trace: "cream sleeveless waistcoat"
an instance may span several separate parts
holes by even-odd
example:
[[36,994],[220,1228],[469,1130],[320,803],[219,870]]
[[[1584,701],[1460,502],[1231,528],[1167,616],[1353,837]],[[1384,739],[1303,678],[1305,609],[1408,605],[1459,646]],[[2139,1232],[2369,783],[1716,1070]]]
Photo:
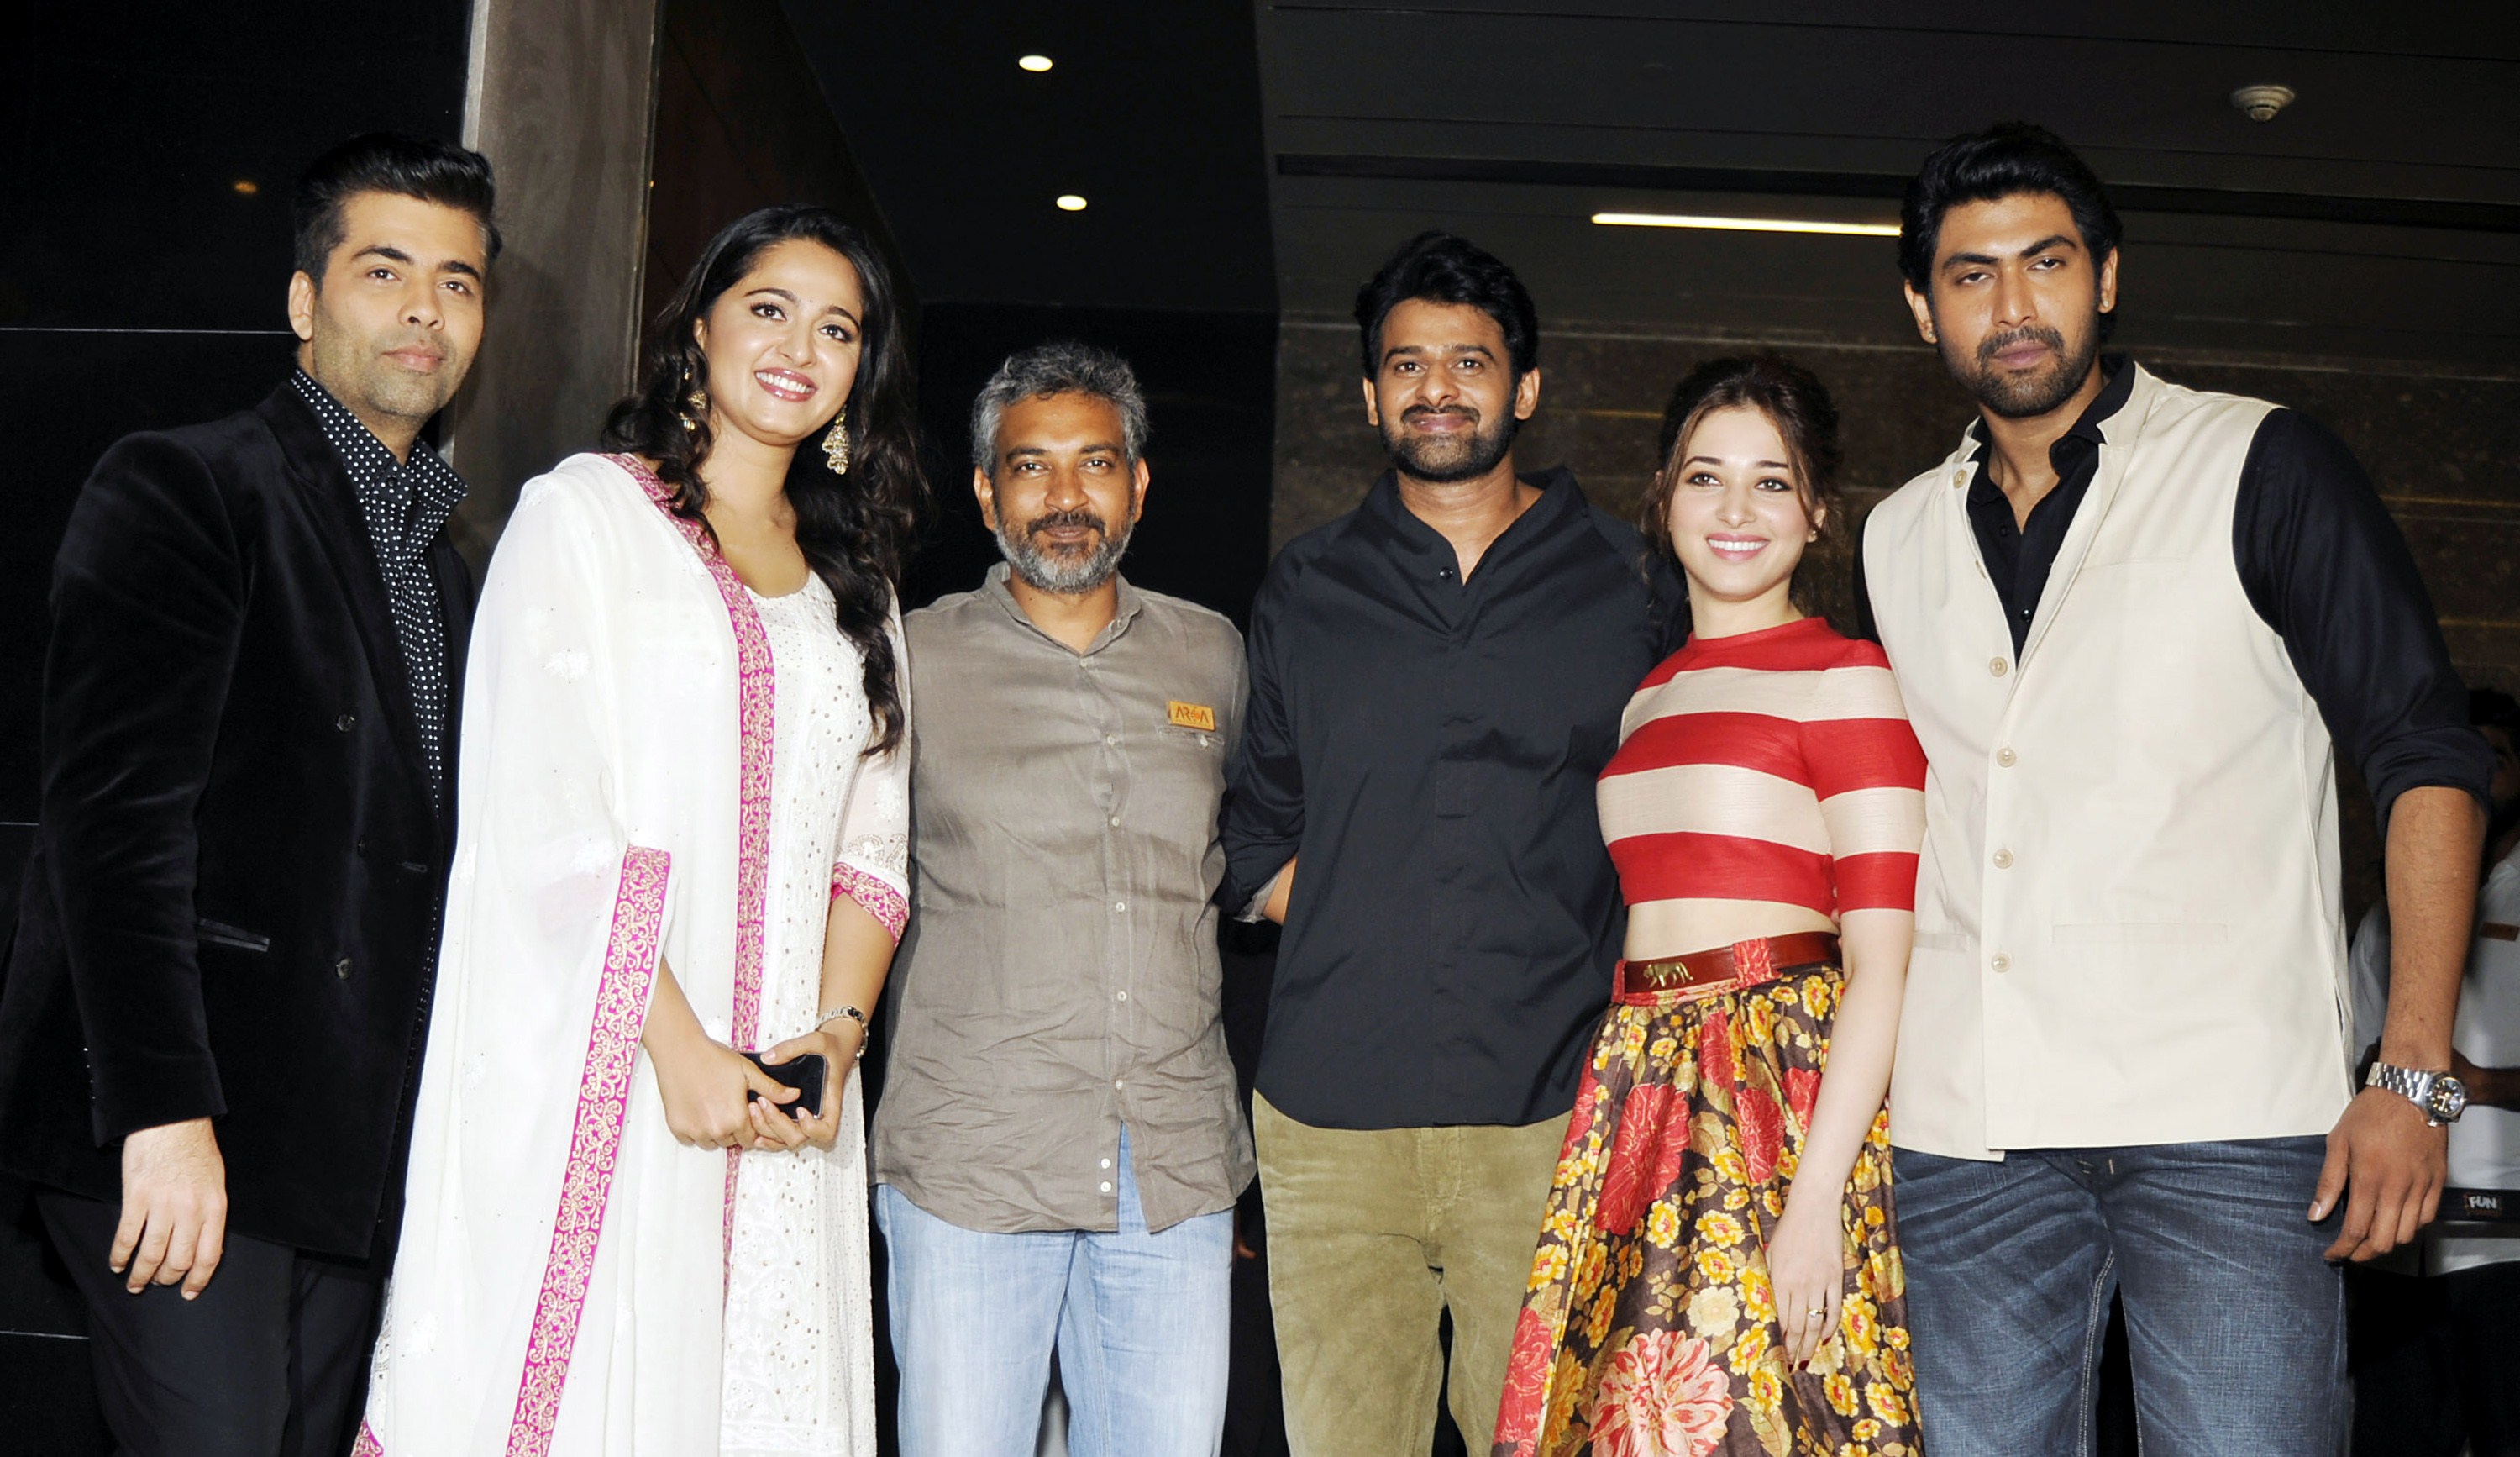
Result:
[[2333,759],[2328,732],[2277,636],[2247,601],[2234,563],[2231,526],[2240,472],[2268,402],[2171,386],[2139,370],[2125,407],[2104,425],[2097,472],[2062,545],[2018,660],[1965,511],[1973,441],[1883,501],[1868,522],[1863,549],[1873,615],[1929,765],[1915,936],[1889,1106],[1898,1147],[1984,1160],[2013,1149],[2148,1144],[2325,1133],[2351,1097]]

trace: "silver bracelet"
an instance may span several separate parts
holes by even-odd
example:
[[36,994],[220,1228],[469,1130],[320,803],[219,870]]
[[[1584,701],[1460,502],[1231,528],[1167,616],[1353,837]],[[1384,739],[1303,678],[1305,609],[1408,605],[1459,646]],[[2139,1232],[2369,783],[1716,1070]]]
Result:
[[853,1005],[844,1005],[823,1012],[814,1026],[818,1031],[835,1019],[845,1018],[855,1021],[864,1032],[872,1029],[867,1013]]

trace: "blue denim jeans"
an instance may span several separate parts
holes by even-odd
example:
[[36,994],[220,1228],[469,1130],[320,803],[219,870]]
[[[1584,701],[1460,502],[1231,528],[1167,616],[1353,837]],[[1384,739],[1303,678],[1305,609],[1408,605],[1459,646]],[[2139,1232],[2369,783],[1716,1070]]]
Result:
[[1034,1457],[1055,1347],[1069,1411],[1067,1444],[1073,1457],[1214,1457],[1221,1445],[1230,1338],[1233,1212],[1226,1209],[1148,1233],[1131,1166],[1126,1127],[1119,1143],[1118,1229],[1113,1232],[980,1232],[962,1228],[922,1210],[888,1184],[876,1190],[876,1216],[887,1247],[891,1338],[902,1380],[897,1412],[903,1457]]
[[2112,1290],[2122,1292],[2144,1457],[2330,1457],[2342,1451],[2349,1419],[2343,1280],[2322,1256],[2341,1215],[2315,1226],[2306,1217],[2324,1154],[2324,1139],[2317,1137],[2013,1153],[1999,1162],[1896,1151],[1896,1202],[1924,1441],[1933,1457],[2000,1457],[2090,1453],[2101,1341]]

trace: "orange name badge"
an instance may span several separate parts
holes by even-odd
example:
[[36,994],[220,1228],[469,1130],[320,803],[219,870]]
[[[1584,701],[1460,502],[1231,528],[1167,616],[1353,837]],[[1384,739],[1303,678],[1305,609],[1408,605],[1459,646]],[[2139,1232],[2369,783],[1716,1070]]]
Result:
[[1168,723],[1172,726],[1210,732],[1216,731],[1217,723],[1214,709],[1210,706],[1175,701],[1167,701]]

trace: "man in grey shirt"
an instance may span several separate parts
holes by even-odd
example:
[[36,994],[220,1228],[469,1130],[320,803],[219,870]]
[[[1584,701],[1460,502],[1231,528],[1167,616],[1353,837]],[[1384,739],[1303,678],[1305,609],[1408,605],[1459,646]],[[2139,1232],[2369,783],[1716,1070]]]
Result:
[[898,1426],[907,1457],[1027,1457],[1034,1449],[1054,1346],[1070,1411],[1068,1449],[1078,1457],[1216,1453],[1227,1386],[1234,1203],[1255,1170],[1220,1020],[1215,892],[1224,869],[1217,815],[1245,700],[1239,634],[1216,613],[1130,586],[1116,571],[1148,488],[1146,405],[1130,366],[1104,351],[1063,342],[1017,352],[991,379],[973,407],[974,492],[1007,560],[980,587],[909,615],[906,628],[918,723],[913,769],[914,915],[894,972],[889,1072],[871,1134],[878,1219],[888,1247],[890,1330],[902,1377]]

